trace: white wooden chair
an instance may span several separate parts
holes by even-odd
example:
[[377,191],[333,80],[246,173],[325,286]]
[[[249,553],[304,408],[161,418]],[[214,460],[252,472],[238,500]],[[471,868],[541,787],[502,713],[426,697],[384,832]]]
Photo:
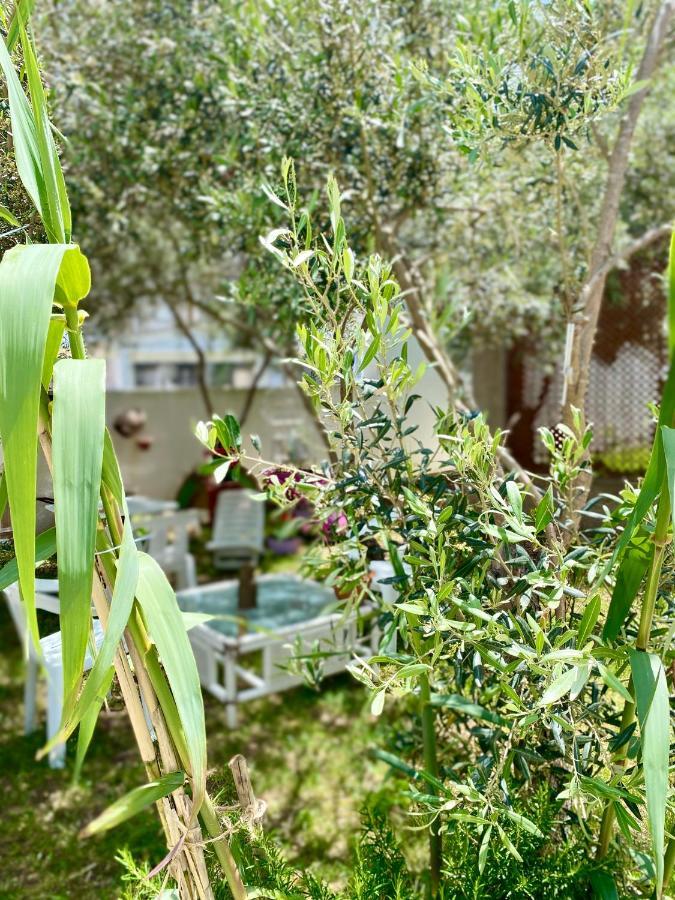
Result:
[[[47,712],[46,735],[48,741],[57,733],[61,722],[63,681],[63,663],[61,634],[60,630],[39,640],[43,657],[40,659],[28,637],[25,613],[17,583],[5,589],[5,595],[14,624],[23,647],[28,642],[28,654],[25,686],[24,687],[24,733],[29,734],[36,729],[36,705],[38,676],[41,665],[44,665],[47,679]],[[59,614],[59,601],[57,597],[36,592],[36,608]],[[64,768],[66,750],[65,743],[54,747],[49,754],[49,765],[53,768]],[[94,639],[98,650],[103,640],[103,630],[98,619],[94,619]],[[85,660],[85,672],[91,668],[93,663],[91,655],[88,651]]]
[[236,570],[245,565],[255,566],[264,548],[265,504],[257,500],[245,489],[222,490],[218,496],[214,518],[212,538],[206,546],[213,554],[214,565],[219,569]]
[[371,580],[370,584],[371,590],[379,592],[385,605],[392,606],[396,603],[399,593],[394,584],[383,582],[395,577],[395,571],[391,562],[387,560],[379,560],[375,561],[371,561],[369,570],[371,575]]
[[200,529],[201,525],[198,510],[188,509],[154,516],[146,522],[149,532],[147,552],[156,560],[168,576],[173,576],[177,591],[197,586],[195,558],[189,551],[189,538],[191,533]]

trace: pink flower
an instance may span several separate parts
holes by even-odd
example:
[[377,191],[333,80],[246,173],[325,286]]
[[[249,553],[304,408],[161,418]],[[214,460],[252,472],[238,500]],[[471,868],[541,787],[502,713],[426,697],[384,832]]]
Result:
[[321,525],[322,530],[324,535],[329,538],[338,536],[346,531],[348,526],[348,520],[343,511],[337,511],[329,514]]

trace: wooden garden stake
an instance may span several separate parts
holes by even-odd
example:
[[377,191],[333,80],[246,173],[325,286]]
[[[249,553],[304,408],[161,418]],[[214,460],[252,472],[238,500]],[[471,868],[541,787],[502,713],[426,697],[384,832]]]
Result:
[[246,759],[242,754],[236,754],[229,762],[239,802],[244,817],[250,825],[260,826],[266,810],[266,802],[256,799],[254,792]]

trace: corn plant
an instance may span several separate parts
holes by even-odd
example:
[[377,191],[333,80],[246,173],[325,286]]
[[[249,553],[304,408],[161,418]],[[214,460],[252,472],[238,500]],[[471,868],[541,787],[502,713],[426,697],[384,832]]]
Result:
[[[288,225],[263,238],[263,243],[295,278],[310,313],[297,329],[302,386],[322,417],[336,460],[319,471],[279,475],[262,456],[245,456],[235,422],[230,416],[200,425],[198,435],[228,463],[241,457],[282,504],[310,496],[328,539],[309,562],[309,570],[349,591],[352,606],[365,596],[378,603],[383,642],[375,658],[356,661],[351,671],[372,692],[372,712],[379,715],[385,704],[414,703],[420,737],[411,761],[385,752],[381,757],[410,779],[409,810],[429,831],[428,893],[444,897],[445,848],[464,830],[471,832],[479,881],[496,846],[521,863],[513,831],[542,839],[540,828],[524,811],[536,785],[548,784],[560,806],[561,825],[586,842],[587,890],[605,897],[647,876],[616,864],[623,850],[616,844],[608,856],[614,817],[628,846],[642,848],[641,832],[649,828],[655,892],[663,896],[674,851],[665,848],[670,732],[665,668],[672,656],[658,585],[670,529],[669,479],[675,477],[675,447],[670,429],[675,401],[675,366],[666,384],[652,461],[640,494],[628,491],[620,513],[600,514],[602,527],[570,548],[566,512],[569,488],[591,437],[579,414],[576,430],[568,429],[562,450],[553,449],[551,477],[536,499],[500,469],[497,452],[502,435],[491,433],[483,419],[439,410],[432,447],[420,439],[413,415],[423,400],[416,392],[421,372],[409,364],[407,317],[391,268],[376,255],[360,262],[349,247],[337,183],[328,180],[329,232],[316,234],[308,211],[298,206],[293,163],[286,159],[275,203],[288,211]],[[366,584],[369,560],[384,556],[393,563],[397,603],[381,602]],[[637,636],[631,606],[647,575]],[[462,741],[446,737],[460,731]],[[675,308],[671,279],[670,309]]]
[[[9,504],[16,558],[0,575],[4,585],[18,577],[30,639],[39,654],[40,637],[35,605],[35,562],[46,553],[57,550],[63,663],[63,715],[60,730],[52,743],[64,741],[78,728],[78,766],[82,761],[102,704],[115,676],[118,680],[149,781],[120,799],[82,829],[86,836],[113,826],[154,802],[166,835],[168,853],[153,871],[168,869],[184,898],[212,898],[200,827],[206,828],[235,899],[246,895],[206,787],[206,744],[203,706],[197,669],[174,593],[157,563],[137,550],[126,504],[122,479],[105,421],[105,362],[87,358],[83,334],[86,314],[80,305],[91,289],[87,257],[73,241],[70,208],[34,47],[24,20],[31,4],[19,3],[5,42],[0,42],[0,61],[8,95],[17,171],[43,225],[46,242],[16,246],[5,254],[0,264],[0,437],[4,459],[0,493],[0,512]],[[36,481],[38,442],[53,477],[56,529],[36,537]],[[106,633],[87,680],[83,679],[84,660],[92,633],[91,600]],[[20,44],[28,93],[18,76],[10,52]],[[56,360],[65,333],[70,350],[68,358]]]

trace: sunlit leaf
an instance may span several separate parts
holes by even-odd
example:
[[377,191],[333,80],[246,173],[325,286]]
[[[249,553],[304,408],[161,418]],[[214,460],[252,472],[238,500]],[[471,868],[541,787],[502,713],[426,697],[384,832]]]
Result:
[[111,667],[106,674],[105,680],[93,702],[89,704],[81,719],[77,742],[76,755],[73,772],[73,781],[77,783],[93,735],[100,710],[110,689],[114,675],[114,669]]
[[[46,531],[37,536],[35,546],[35,562],[36,564],[52,557],[56,551],[56,529],[52,527]],[[16,556],[5,564],[0,571],[0,590],[3,590],[18,581],[18,566]],[[0,483],[0,494],[1,492],[1,486],[4,481],[4,477]]]
[[[46,198],[41,207],[42,219],[51,241],[58,243],[70,241],[72,228],[70,207],[67,197],[65,183],[48,116],[47,101],[32,42],[20,20],[19,24],[24,60],[24,65],[29,88],[31,105],[43,188],[41,199]],[[12,106],[10,101],[10,116],[14,133]]]
[[556,702],[566,694],[570,692],[573,688],[577,679],[578,675],[576,668],[572,667],[551,682],[541,698],[538,705],[543,706],[550,705]]
[[675,507],[673,503],[675,500],[675,429],[669,427],[664,425],[661,429],[664,452],[666,460],[667,472],[666,476],[668,493],[670,498],[671,506],[671,512],[674,530],[675,528]]
[[137,596],[151,638],[156,646],[175,701],[190,758],[193,804],[193,817],[198,812],[204,797],[206,774],[206,746],[204,712],[199,676],[193,653],[174,593],[161,568],[151,557],[144,553],[139,553],[140,569]]
[[50,319],[45,351],[41,381],[44,390],[48,390],[52,378],[53,368],[57,358],[62,343],[65,327],[65,320],[63,316],[54,316]]
[[653,552],[653,544],[646,536],[639,539],[634,539],[628,547],[620,563],[611,600],[603,630],[603,639],[615,641],[628,614],[648,570]]
[[15,227],[20,227],[20,222],[11,212],[8,208],[0,204],[0,218],[7,222],[11,225]]
[[95,658],[94,663],[74,706],[66,715],[66,719],[57,734],[40,752],[39,756],[44,756],[54,745],[65,741],[101,696],[105,697],[109,675],[115,654],[130,616],[138,581],[139,570],[138,553],[134,541],[130,522],[128,518],[125,524],[115,580],[113,594],[103,640]]
[[642,749],[642,761],[647,801],[647,810],[656,870],[657,895],[660,896],[664,875],[665,820],[668,789],[668,773],[670,738],[670,717],[669,694],[664,669],[658,656],[637,650],[630,651],[630,658]]
[[112,804],[81,831],[81,837],[87,837],[101,833],[118,825],[142,811],[157,801],[179,789],[183,785],[185,778],[184,773],[178,771],[163,776],[159,779],[134,789]]
[[105,425],[105,361],[97,359],[80,360],[64,358],[54,366],[54,394],[52,426],[54,488],[63,666],[64,712],[68,711],[81,680],[91,618],[91,596]]
[[35,5],[35,0],[19,0],[16,4],[13,16],[6,37],[7,48],[10,53],[14,50],[18,42],[20,35],[19,24],[23,22],[24,26],[29,20]]
[[77,249],[68,245],[25,245],[14,247],[5,254],[0,265],[0,437],[3,447],[8,494],[21,589],[30,633],[36,645],[39,639],[35,609],[34,565],[35,561],[37,440],[40,394],[45,350],[56,280],[64,255]]

